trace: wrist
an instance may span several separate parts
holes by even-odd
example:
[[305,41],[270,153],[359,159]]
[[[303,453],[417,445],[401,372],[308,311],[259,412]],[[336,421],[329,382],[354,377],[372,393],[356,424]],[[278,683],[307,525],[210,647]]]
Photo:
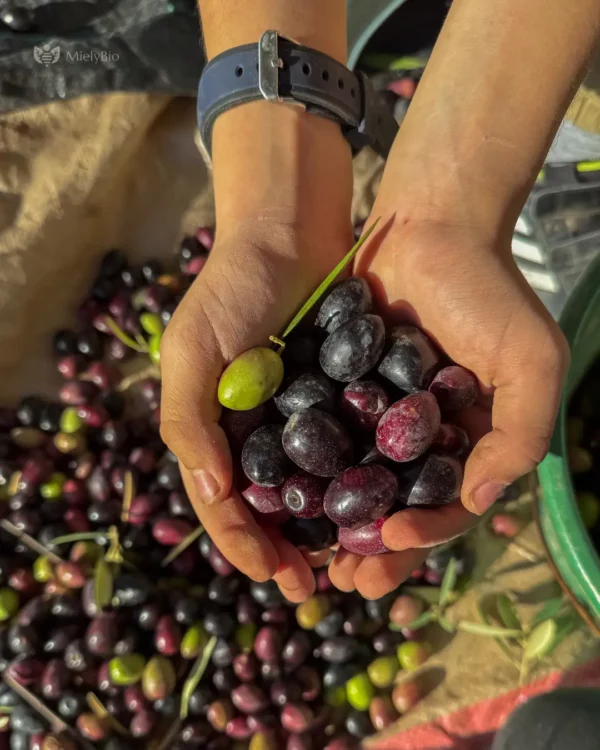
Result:
[[352,189],[352,168],[351,151],[338,125],[290,106],[265,102],[257,102],[232,109],[218,118],[213,133],[213,164],[217,225],[220,231],[234,231],[236,226],[261,215],[278,223],[310,227],[314,236],[330,225],[336,234],[349,223]]

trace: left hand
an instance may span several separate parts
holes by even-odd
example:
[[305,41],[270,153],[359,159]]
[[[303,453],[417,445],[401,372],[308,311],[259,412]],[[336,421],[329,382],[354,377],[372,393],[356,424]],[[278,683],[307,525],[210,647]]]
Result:
[[432,546],[451,540],[468,530],[492,504],[504,487],[535,468],[547,452],[568,361],[568,348],[561,331],[523,278],[512,258],[509,232],[504,240],[483,228],[438,217],[412,220],[389,214],[376,205],[372,217],[382,216],[382,227],[367,244],[356,265],[355,273],[369,279],[379,308],[388,319],[412,322],[423,328],[456,363],[470,369],[479,379],[483,394],[479,402],[461,416],[474,446],[466,465],[461,500],[439,509],[407,509],[393,515],[383,527],[383,542],[394,552],[366,558],[339,549],[329,569],[332,582],[345,592],[356,588],[365,598],[378,598],[395,588],[422,564]]

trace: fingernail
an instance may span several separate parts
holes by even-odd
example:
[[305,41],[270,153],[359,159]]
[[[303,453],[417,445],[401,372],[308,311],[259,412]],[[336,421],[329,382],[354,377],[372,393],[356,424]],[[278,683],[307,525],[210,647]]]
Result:
[[220,490],[220,487],[217,481],[208,471],[202,470],[197,470],[192,473],[196,489],[202,502],[207,505],[215,502],[218,498]]
[[472,504],[475,512],[480,515],[486,512],[497,499],[506,487],[506,483],[494,482],[487,482],[475,490],[472,495]]

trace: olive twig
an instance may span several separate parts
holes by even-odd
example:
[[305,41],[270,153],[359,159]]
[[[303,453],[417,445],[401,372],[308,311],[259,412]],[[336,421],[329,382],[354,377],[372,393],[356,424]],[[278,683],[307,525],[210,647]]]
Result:
[[23,531],[6,519],[0,520],[0,527],[8,533],[16,537],[24,544],[32,550],[36,552],[41,556],[47,557],[50,561],[56,565],[65,561],[55,553],[48,549],[35,539]]
[[115,731],[122,736],[127,737],[131,737],[130,732],[113,716],[108,711],[98,698],[93,692],[88,692],[86,696],[86,700],[91,711],[98,718],[106,722]]
[[146,343],[142,347],[139,342],[135,340],[124,331],[123,331],[112,317],[106,315],[104,319],[107,326],[116,338],[117,338],[124,344],[138,353],[148,353],[148,348]]
[[175,547],[170,552],[161,563],[161,567],[166,567],[182,552],[204,533],[204,529],[202,526],[198,526],[194,531],[189,534]]
[[116,387],[116,390],[120,392],[124,392],[139,382],[140,382],[149,378],[160,379],[160,370],[156,365],[151,364],[130,375],[123,378]]
[[182,692],[182,698],[180,712],[180,717],[182,720],[187,718],[190,697],[198,685],[208,665],[217,641],[217,636],[212,636],[205,646],[202,652],[194,664],[188,678],[184,684]]

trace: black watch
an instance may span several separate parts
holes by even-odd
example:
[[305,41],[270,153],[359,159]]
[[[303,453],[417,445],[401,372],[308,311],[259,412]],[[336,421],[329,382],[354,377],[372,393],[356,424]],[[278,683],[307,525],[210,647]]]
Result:
[[366,76],[361,72],[355,73],[329,56],[284,37],[276,31],[266,31],[261,37],[259,43],[241,46],[220,54],[207,64],[199,81],[197,110],[200,135],[205,150],[210,157],[212,129],[219,114],[242,104],[263,99],[274,102],[290,103],[301,107],[307,112],[339,123],[345,136],[356,151],[367,144],[384,157],[388,155],[399,127],[391,112],[376,94]]

